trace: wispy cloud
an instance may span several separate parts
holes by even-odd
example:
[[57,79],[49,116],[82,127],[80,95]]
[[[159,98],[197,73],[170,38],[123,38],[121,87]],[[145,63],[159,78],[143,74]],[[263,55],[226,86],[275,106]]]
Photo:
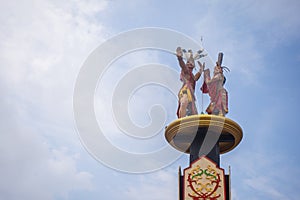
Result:
[[136,200],[140,199],[151,200],[159,200],[163,199],[170,200],[177,199],[178,197],[178,189],[177,191],[178,185],[177,186],[178,181],[177,178],[176,173],[171,173],[168,171],[162,170],[160,171],[152,174],[142,175],[127,188],[125,189],[123,194],[125,199]]
[[68,192],[75,189],[82,190],[88,190],[92,189],[92,176],[89,172],[78,170],[77,166],[78,154],[71,153],[67,147],[62,147],[57,149],[53,148],[37,129],[30,124],[26,123],[28,116],[27,112],[22,109],[24,105],[20,106],[10,105],[2,100],[0,106],[2,117],[1,133],[0,137],[1,141],[0,164],[0,173],[1,177],[0,186],[1,192],[0,197],[3,199],[52,199],[56,196],[68,197]]
[[1,25],[0,41],[1,72],[0,77],[2,98],[0,102],[1,118],[1,145],[0,160],[1,164],[0,199],[44,199],[67,198],[70,191],[77,190],[89,190],[93,188],[92,179],[93,175],[89,172],[78,169],[79,154],[70,148],[80,144],[75,137],[72,122],[72,95],[74,81],[80,65],[87,54],[105,37],[100,23],[95,20],[95,14],[105,9],[105,4],[91,1],[85,3],[77,1],[70,4],[62,4],[48,1],[22,2],[1,2],[1,12],[0,17]]
[[200,42],[200,36],[204,36],[204,44],[214,61],[216,59],[218,51],[225,51],[224,64],[242,78],[238,82],[248,85],[258,86],[261,82],[261,74],[264,74],[270,64],[264,60],[266,55],[275,49],[279,49],[291,40],[295,40],[298,36],[300,28],[298,9],[299,2],[295,1],[286,2],[281,0],[276,2],[270,1],[248,1],[242,2],[228,1],[219,5],[212,4],[208,9],[202,9],[201,17],[194,23],[197,30],[196,36]]

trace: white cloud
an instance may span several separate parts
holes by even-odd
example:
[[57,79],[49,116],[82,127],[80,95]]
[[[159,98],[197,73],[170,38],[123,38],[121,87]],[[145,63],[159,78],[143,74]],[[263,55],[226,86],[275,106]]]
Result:
[[256,199],[260,199],[268,197],[270,199],[297,199],[297,197],[293,196],[295,188],[298,188],[299,180],[291,177],[297,177],[300,172],[297,166],[297,164],[292,157],[287,157],[280,153],[275,153],[271,154],[264,150],[253,149],[248,147],[246,151],[242,149],[229,155],[230,164],[226,163],[227,159],[223,157],[222,164],[225,165],[231,165],[232,169],[232,177],[231,181],[232,185],[232,195],[233,199],[243,199],[247,198]]
[[140,177],[137,182],[133,182],[133,185],[129,186],[124,193],[124,199],[137,200],[141,199],[148,200],[162,200],[160,199],[169,200],[178,199],[178,180],[176,175],[176,171],[172,172],[167,171],[163,170],[159,170],[161,171],[154,173],[140,176]]
[[[13,2],[7,3],[0,19],[3,24],[2,28],[5,30],[6,35],[0,35],[1,78],[6,88],[9,89],[9,93],[21,98],[31,104],[34,108],[31,112],[35,113],[45,120],[37,120],[44,126],[53,127],[61,126],[63,121],[67,125],[72,125],[72,95],[74,85],[79,68],[90,51],[104,38],[105,32],[101,23],[95,20],[97,11],[102,12],[105,7],[103,1],[98,5],[96,1],[88,1],[86,7],[83,2],[72,2],[68,4],[52,3],[45,1],[37,1],[33,3],[26,3],[22,8],[16,7]],[[10,20],[6,21],[7,15],[10,15]]]
[[[54,196],[66,197],[69,192],[75,189],[88,190],[92,189],[91,174],[87,172],[78,170],[77,165],[78,155],[70,153],[67,148],[53,149],[41,135],[32,124],[27,124],[27,114],[23,109],[23,105],[16,106],[1,100],[2,124],[0,128],[1,135],[0,136],[1,145],[0,158],[0,174],[1,178],[0,185],[0,199],[54,199]],[[4,98],[9,100],[12,99]]]
[[273,181],[265,177],[256,177],[254,178],[245,180],[246,185],[247,185],[256,190],[266,194],[266,196],[269,196],[269,198],[274,199],[280,199],[284,200],[285,199],[290,199],[276,189],[271,185],[272,182]]
[[[115,145],[123,149],[125,149],[131,152],[136,152],[140,153],[145,152],[150,152],[162,147],[165,143],[163,139],[163,126],[155,128],[162,130],[156,137],[145,140],[141,139],[135,139],[127,135],[119,129],[116,119],[113,116],[113,112],[111,103],[117,84],[128,74],[133,73],[132,71],[148,63],[165,63],[160,60],[158,52],[162,54],[162,52],[150,50],[150,51],[145,50],[143,51],[136,51],[125,55],[114,62],[104,74],[101,80],[96,91],[95,102],[95,109],[98,122],[107,138]],[[128,109],[128,113],[131,120],[134,125],[143,127],[152,123],[149,114],[152,106],[156,104],[162,105],[167,112],[169,116],[176,117],[177,101],[177,96],[172,95],[171,92],[162,86],[149,83],[150,84],[143,87],[136,85],[137,89],[136,91],[123,91],[126,92],[120,96],[125,98],[128,94],[129,99],[124,99],[124,101],[129,103],[122,105]],[[150,77],[150,74],[140,73],[132,83],[138,82],[136,80],[145,80],[144,76]],[[166,74],[162,74],[156,71],[155,77],[160,80],[165,79]],[[177,82],[173,84],[178,86],[178,91],[180,87],[179,74],[176,78]],[[168,101],[174,101],[171,103]],[[131,94],[130,92],[135,92]]]
[[89,172],[78,169],[78,161],[81,157],[77,152],[82,149],[75,149],[81,147],[74,131],[72,116],[72,97],[73,87],[79,67],[88,54],[105,36],[103,26],[96,20],[98,12],[103,12],[106,6],[106,2],[90,1],[85,2],[77,1],[64,4],[59,2],[43,1],[22,2],[10,1],[1,3],[0,21],[2,25],[0,36],[0,78],[0,88],[2,96],[0,107],[1,112],[0,159],[0,174],[1,178],[0,185],[0,199],[45,199],[68,198],[69,193],[75,190],[89,190],[93,188],[92,179],[93,175]]

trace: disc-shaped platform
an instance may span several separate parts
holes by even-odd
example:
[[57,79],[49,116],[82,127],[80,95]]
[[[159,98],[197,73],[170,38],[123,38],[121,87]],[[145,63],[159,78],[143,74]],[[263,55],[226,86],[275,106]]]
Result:
[[166,139],[174,148],[178,150],[186,153],[190,153],[190,147],[197,133],[211,135],[211,138],[215,138],[215,136],[219,136],[216,140],[218,141],[220,149],[221,154],[228,152],[235,148],[240,142],[243,136],[243,133],[241,128],[237,123],[230,119],[225,117],[213,115],[202,114],[200,115],[195,115],[182,118],[178,119],[174,121],[166,127],[165,131],[165,135]]

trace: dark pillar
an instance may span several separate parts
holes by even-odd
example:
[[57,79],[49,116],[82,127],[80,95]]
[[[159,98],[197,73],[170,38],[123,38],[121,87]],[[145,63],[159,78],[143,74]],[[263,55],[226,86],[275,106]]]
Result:
[[[206,128],[199,128],[195,137],[190,147],[190,164],[196,160],[203,155],[200,155],[200,149],[207,134],[217,134],[213,132],[208,132],[208,129]],[[218,165],[216,166],[220,166],[220,152],[218,140],[217,140],[210,151],[207,155],[204,155],[213,161]]]

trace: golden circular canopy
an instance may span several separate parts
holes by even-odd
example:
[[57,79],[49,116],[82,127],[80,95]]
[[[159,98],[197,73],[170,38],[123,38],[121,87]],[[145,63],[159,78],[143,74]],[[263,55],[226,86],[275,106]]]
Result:
[[225,117],[214,115],[200,114],[202,115],[194,115],[178,119],[174,121],[166,127],[165,132],[165,136],[167,141],[176,149],[183,152],[188,153],[190,152],[190,147],[197,133],[204,134],[212,134],[220,136],[218,140],[221,154],[228,152],[235,148],[240,142],[243,136],[243,133],[241,128],[237,123],[230,119]]

